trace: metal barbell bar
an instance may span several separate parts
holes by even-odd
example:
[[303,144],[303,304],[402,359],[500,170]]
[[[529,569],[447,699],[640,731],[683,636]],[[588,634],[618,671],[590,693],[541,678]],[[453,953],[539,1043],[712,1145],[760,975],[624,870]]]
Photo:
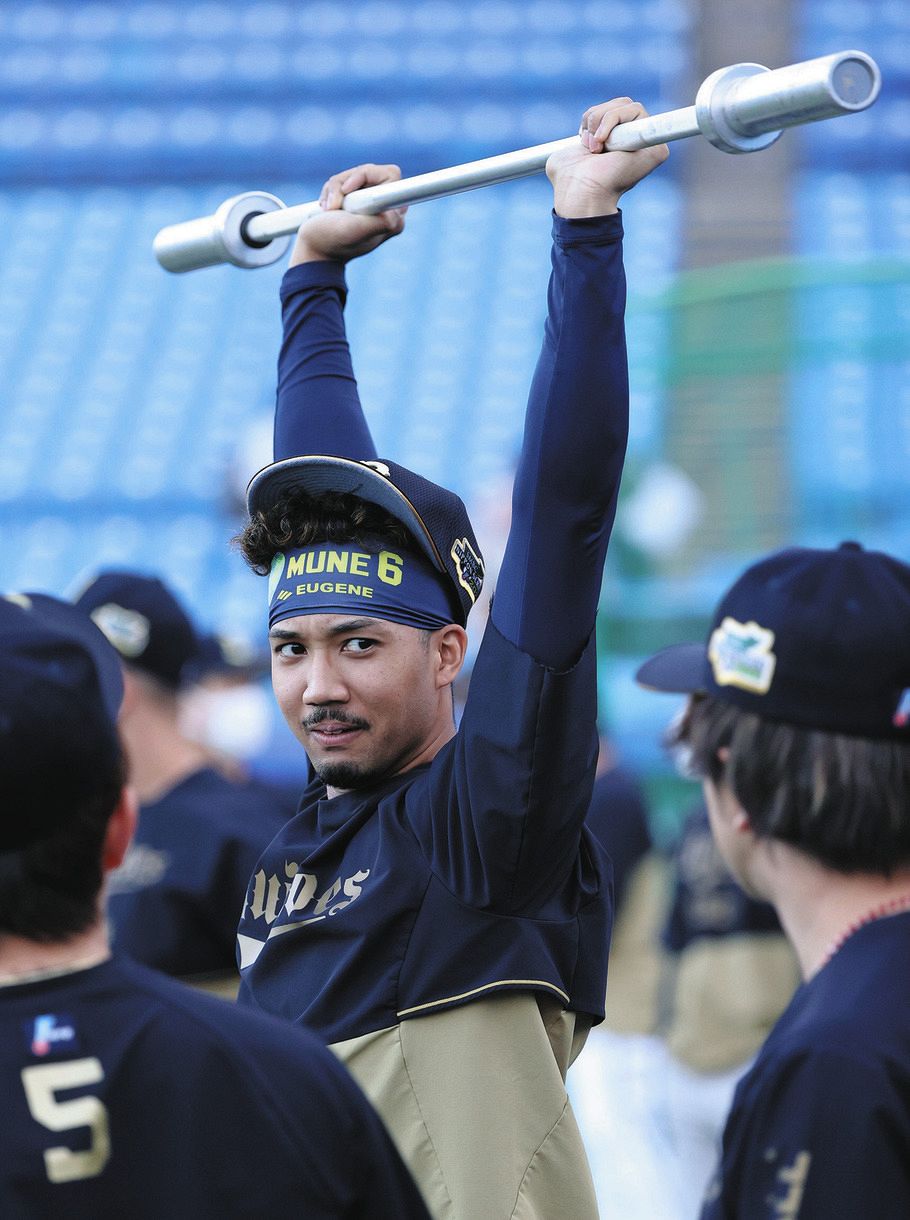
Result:
[[[717,70],[700,85],[694,105],[622,124],[611,133],[606,149],[630,151],[702,134],[717,148],[730,153],[747,153],[769,147],[786,128],[866,109],[880,92],[881,76],[875,61],[862,51],[847,50],[774,70],[746,62]],[[292,236],[303,222],[321,212],[318,200],[287,208],[276,196],[263,192],[249,192],[226,200],[213,215],[164,227],[156,236],[153,249],[160,264],[171,272],[183,272],[225,262],[250,269],[274,263],[286,253]],[[527,176],[543,170],[551,153],[577,145],[579,137],[575,136],[355,191],[344,199],[343,209],[356,214],[369,214]]]

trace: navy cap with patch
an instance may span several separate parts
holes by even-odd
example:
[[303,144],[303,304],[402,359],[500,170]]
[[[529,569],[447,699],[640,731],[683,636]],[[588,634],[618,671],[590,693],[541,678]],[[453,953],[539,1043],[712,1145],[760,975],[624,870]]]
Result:
[[835,549],[792,548],[772,554],[749,568],[723,596],[715,612],[707,643],[675,645],[661,650],[640,667],[635,677],[642,686],[673,693],[704,693],[773,721],[860,737],[910,739],[910,567],[892,556],[847,542]]
[[355,459],[323,455],[308,455],[275,462],[258,472],[248,486],[247,497],[250,516],[267,511],[288,491],[299,488],[313,495],[333,491],[349,493],[381,507],[408,528],[420,549],[447,579],[454,598],[452,620],[464,624],[481,591],[484,573],[484,563],[464,503],[456,494],[391,461],[385,460],[360,461]]
[[169,687],[176,688],[181,683],[185,667],[198,656],[199,641],[191,619],[175,596],[159,578],[132,571],[110,569],[96,574],[74,599],[74,603],[96,623],[126,663],[147,672]]

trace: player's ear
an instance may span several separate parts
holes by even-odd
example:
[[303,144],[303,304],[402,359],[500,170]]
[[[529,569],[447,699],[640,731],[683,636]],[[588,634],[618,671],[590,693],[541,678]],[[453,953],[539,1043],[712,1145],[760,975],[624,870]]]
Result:
[[452,623],[433,633],[432,640],[436,662],[436,681],[438,689],[452,684],[463,666],[466,654],[468,638],[465,630],[460,625]]
[[138,819],[138,803],[132,786],[126,785],[122,789],[117,803],[110,817],[105,835],[102,853],[102,869],[105,874],[120,866],[135,832]]

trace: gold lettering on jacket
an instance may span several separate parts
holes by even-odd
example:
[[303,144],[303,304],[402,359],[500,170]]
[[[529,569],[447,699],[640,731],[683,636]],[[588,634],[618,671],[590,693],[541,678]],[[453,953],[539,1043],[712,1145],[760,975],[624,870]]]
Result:
[[274,873],[268,876],[261,867],[253,876],[249,885],[241,919],[248,917],[273,925],[282,911],[293,921],[293,917],[303,912],[317,918],[332,917],[360,897],[362,884],[370,875],[370,870],[359,870],[346,878],[338,877],[320,892],[320,882],[315,874],[304,871],[295,861],[285,861],[283,879]]

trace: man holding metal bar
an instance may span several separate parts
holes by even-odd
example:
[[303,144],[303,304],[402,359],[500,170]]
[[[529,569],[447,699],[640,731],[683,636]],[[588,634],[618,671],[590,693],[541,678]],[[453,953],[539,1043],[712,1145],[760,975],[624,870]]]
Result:
[[255,476],[249,487],[250,522],[240,538],[246,560],[269,579],[269,622],[275,696],[316,771],[296,815],[266,851],[250,883],[238,936],[242,1000],[314,1029],[345,1062],[380,1112],[437,1218],[597,1216],[590,1171],[564,1086],[565,1073],[603,1009],[611,911],[609,860],[584,826],[597,754],[595,617],[627,438],[628,397],[619,198],[667,157],[665,145],[632,152],[603,152],[613,128],[644,116],[641,105],[622,97],[586,111],[577,145],[553,156],[546,167],[554,189],[553,265],[543,348],[532,385],[514,494],[511,532],[463,717],[456,732],[451,687],[465,658],[467,615],[481,589],[484,562],[460,498],[388,460],[378,458],[361,411],[344,333],[345,264],[403,230],[400,212],[360,217],[339,209],[347,192],[397,178],[397,167],[361,166],[330,178],[322,194],[324,214],[303,225],[282,289],[285,335],[280,360],[274,463]]

